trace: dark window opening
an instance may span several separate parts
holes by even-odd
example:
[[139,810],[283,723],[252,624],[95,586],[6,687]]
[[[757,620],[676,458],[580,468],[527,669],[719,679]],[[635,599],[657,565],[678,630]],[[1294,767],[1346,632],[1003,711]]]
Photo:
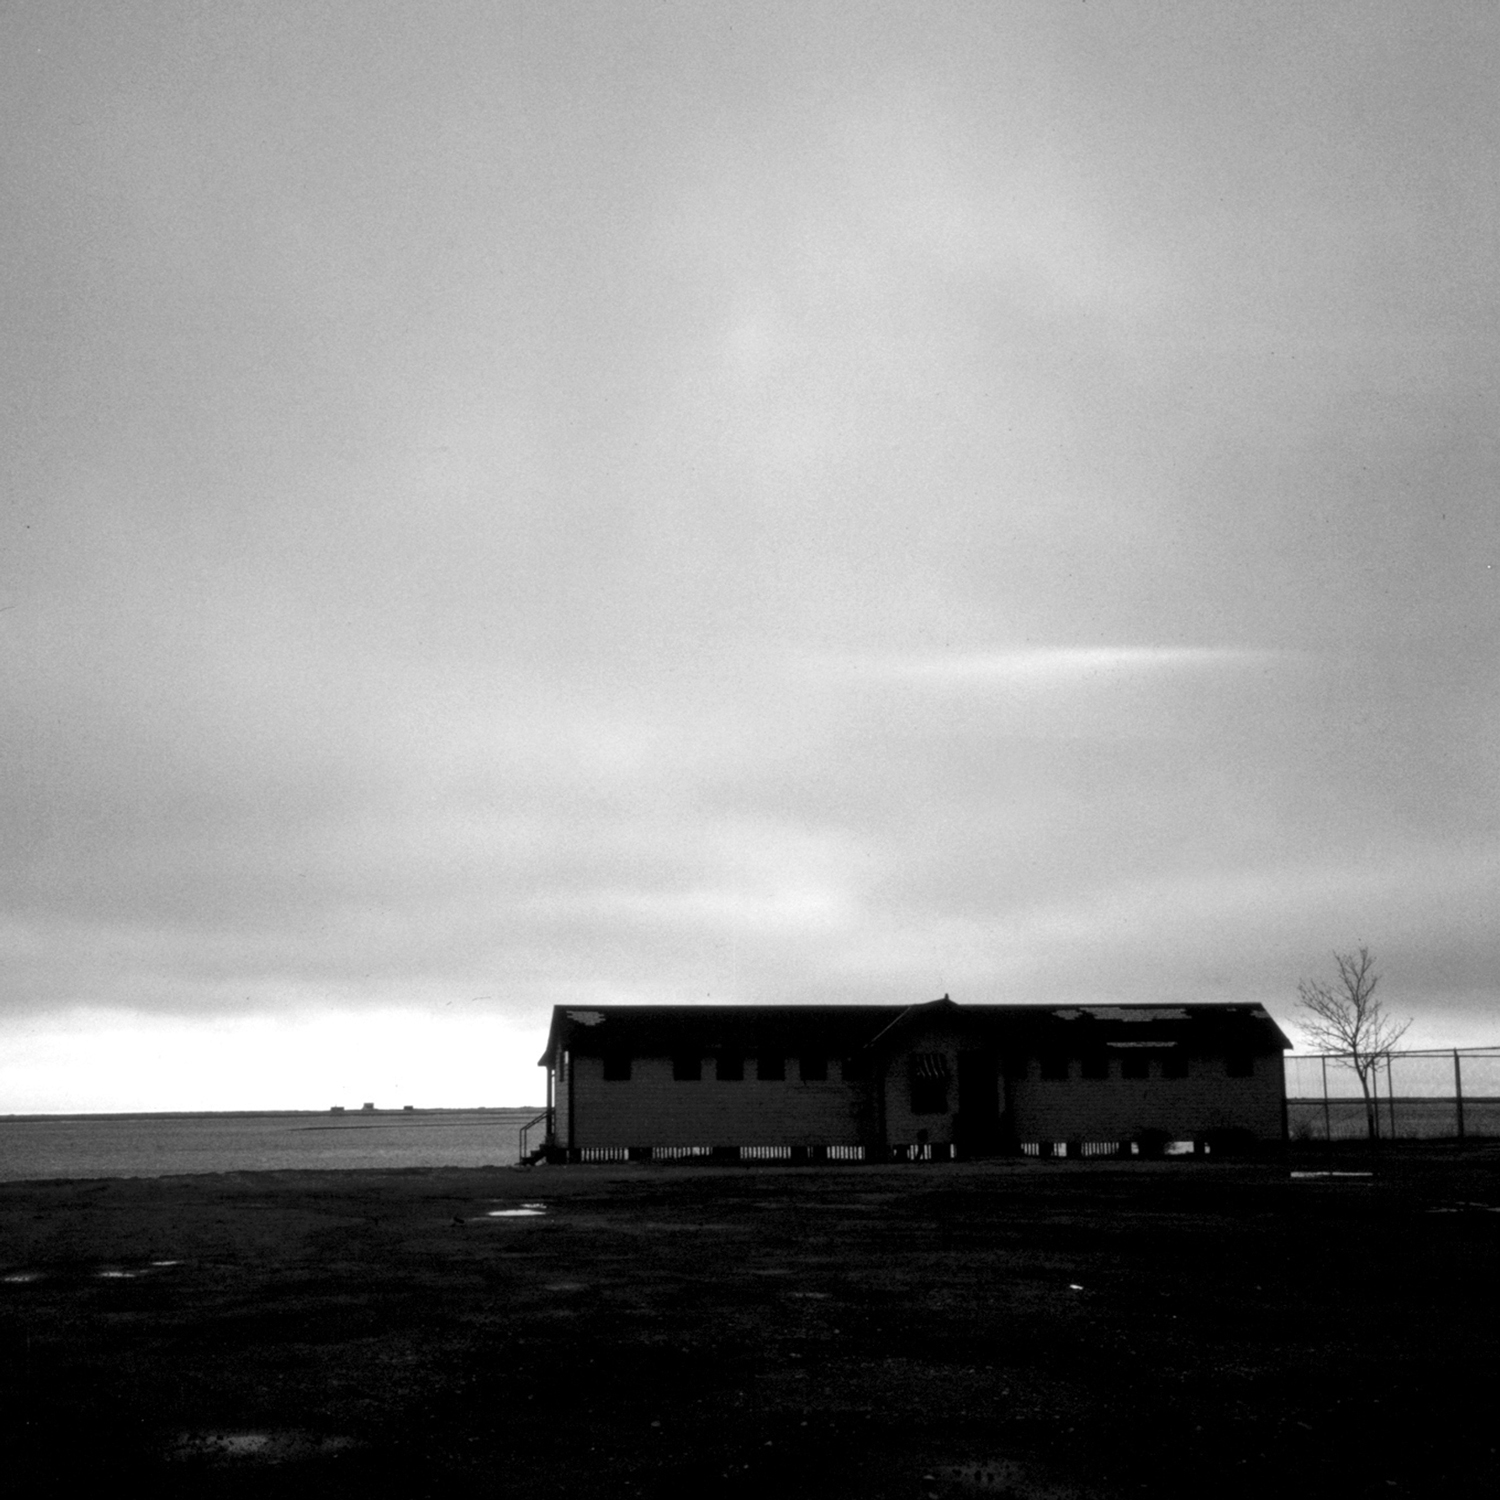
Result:
[[744,1081],[744,1058],[742,1054],[730,1052],[719,1053],[716,1066],[716,1081]]
[[1107,1055],[1103,1053],[1088,1053],[1082,1058],[1081,1071],[1083,1079],[1101,1080],[1109,1078],[1109,1060]]
[[1247,1051],[1237,1050],[1229,1053],[1226,1058],[1226,1071],[1229,1077],[1251,1077],[1254,1073],[1254,1064],[1253,1055]]
[[822,1055],[805,1055],[799,1058],[800,1079],[805,1082],[822,1082],[827,1080],[828,1074],[827,1057]]
[[757,1060],[757,1078],[762,1081],[783,1081],[786,1075],[785,1068],[785,1058],[779,1054],[760,1054]]
[[632,1060],[630,1055],[619,1053],[606,1053],[603,1058],[603,1077],[605,1081],[629,1081],[631,1077],[631,1068]]
[[944,1053],[916,1053],[910,1057],[911,1106],[914,1114],[948,1113],[949,1062]]
[[1044,1054],[1041,1059],[1041,1077],[1045,1080],[1066,1080],[1069,1076],[1069,1060],[1066,1055],[1058,1054]]
[[859,1082],[868,1081],[872,1075],[871,1062],[867,1053],[845,1057],[842,1062],[842,1077],[845,1082]]
[[1148,1056],[1140,1052],[1127,1052],[1122,1058],[1121,1074],[1122,1078],[1131,1079],[1145,1079],[1150,1077],[1150,1065]]
[[702,1058],[696,1054],[676,1054],[673,1059],[673,1077],[675,1081],[700,1081],[702,1074]]
[[948,1112],[948,1080],[944,1078],[918,1078],[911,1081],[911,1106],[913,1114],[942,1114]]
[[1167,1079],[1186,1079],[1189,1073],[1188,1060],[1186,1053],[1179,1051],[1174,1051],[1165,1055],[1162,1060],[1162,1078]]

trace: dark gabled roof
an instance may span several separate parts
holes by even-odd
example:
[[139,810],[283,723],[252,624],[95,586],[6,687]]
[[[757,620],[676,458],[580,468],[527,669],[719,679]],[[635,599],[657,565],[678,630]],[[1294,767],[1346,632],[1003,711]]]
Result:
[[1003,1034],[1012,1044],[1044,1048],[1052,1045],[1077,1051],[1128,1043],[1178,1044],[1189,1049],[1217,1050],[1230,1046],[1246,1046],[1256,1051],[1284,1051],[1293,1045],[1262,1005],[1214,1002],[1165,1005],[1138,1003],[1113,1005],[972,1007],[1002,1017]]
[[1175,1045],[1212,1051],[1233,1045],[1260,1051],[1283,1051],[1292,1044],[1262,1006],[1253,1004],[1115,1005],[1057,1006],[1021,1005],[958,1005],[946,998],[909,1006],[873,1005],[799,1006],[569,1006],[555,1008],[542,1065],[562,1046],[585,1056],[617,1051],[634,1055],[667,1055],[684,1047],[747,1052],[807,1050],[837,1056],[896,1045],[909,1030],[940,1019],[960,1022],[988,1041],[1017,1048],[1085,1050],[1129,1043]]
[[833,1057],[857,1052],[884,1026],[909,1008],[898,1006],[630,1006],[555,1007],[543,1065],[560,1044],[586,1056],[616,1050],[637,1055],[667,1055],[685,1046],[753,1052],[759,1051],[815,1049]]

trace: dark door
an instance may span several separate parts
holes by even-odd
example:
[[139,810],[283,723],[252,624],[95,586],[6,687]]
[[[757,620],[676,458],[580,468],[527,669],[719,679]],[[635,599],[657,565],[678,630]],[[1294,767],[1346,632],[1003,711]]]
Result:
[[962,1154],[969,1156],[992,1154],[1001,1148],[1000,1084],[998,1058],[993,1049],[985,1048],[960,1051],[958,1058],[958,1097],[954,1125],[956,1142]]

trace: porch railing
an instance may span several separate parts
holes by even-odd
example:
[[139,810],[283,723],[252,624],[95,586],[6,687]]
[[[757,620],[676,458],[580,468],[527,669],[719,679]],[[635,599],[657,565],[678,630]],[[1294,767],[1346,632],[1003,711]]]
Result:
[[518,1162],[526,1163],[531,1157],[530,1134],[538,1125],[547,1126],[546,1135],[550,1139],[550,1124],[551,1110],[544,1110],[521,1126],[518,1135]]

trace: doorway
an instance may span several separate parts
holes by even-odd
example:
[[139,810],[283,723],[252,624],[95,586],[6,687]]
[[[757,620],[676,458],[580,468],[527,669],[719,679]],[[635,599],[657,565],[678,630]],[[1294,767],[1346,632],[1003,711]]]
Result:
[[996,1154],[1002,1147],[1002,1109],[999,1059],[993,1048],[976,1048],[960,1051],[958,1058],[958,1097],[954,1125],[955,1141],[964,1157]]

